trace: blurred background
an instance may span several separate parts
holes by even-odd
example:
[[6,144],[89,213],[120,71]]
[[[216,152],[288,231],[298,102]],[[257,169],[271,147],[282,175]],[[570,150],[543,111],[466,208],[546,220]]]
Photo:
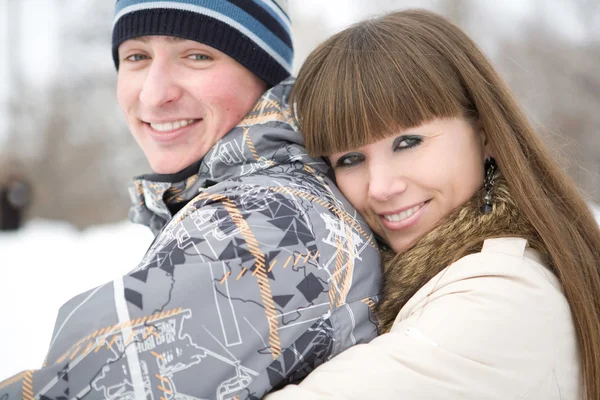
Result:
[[[110,47],[114,0],[0,0],[0,173],[0,195],[10,185],[12,202],[23,212],[24,220],[3,221],[9,228],[22,227],[0,235],[0,315],[7,326],[14,326],[0,332],[0,380],[23,369],[39,367],[45,353],[58,307],[72,296],[128,271],[134,267],[152,238],[148,230],[125,222],[129,206],[127,184],[132,176],[149,172],[149,167],[127,129],[115,97],[116,73],[112,61]],[[412,7],[432,9],[448,17],[466,30],[492,60],[514,91],[540,135],[556,152],[562,165],[578,183],[589,201],[600,204],[600,4],[598,0],[421,0],[289,0],[295,36],[296,72],[309,52],[325,38],[355,21],[391,10]]]
[[[128,206],[127,183],[132,176],[149,171],[145,159],[129,134],[115,99],[116,74],[110,54],[110,37],[114,0],[0,0],[0,53],[5,55],[0,61],[0,168],[5,174],[15,171],[29,182],[32,197],[26,217],[66,221],[79,229],[125,219]],[[356,20],[393,9],[417,6],[436,10],[454,20],[472,36],[494,62],[515,92],[542,136],[568,160],[565,166],[592,201],[600,202],[600,20],[600,2],[593,0],[507,0],[500,2],[481,0],[402,1],[398,0],[290,0],[296,47],[296,71],[306,56],[320,41]]]

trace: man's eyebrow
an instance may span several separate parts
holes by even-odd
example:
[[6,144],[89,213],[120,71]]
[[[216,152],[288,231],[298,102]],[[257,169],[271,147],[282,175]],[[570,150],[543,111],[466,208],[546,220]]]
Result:
[[166,38],[168,41],[179,42],[186,41],[187,39],[181,37],[173,36],[166,36]]
[[[181,42],[187,40],[187,39],[181,37],[171,36],[161,36],[166,39],[165,40],[173,42]],[[138,37],[132,38],[131,40],[135,41],[139,41],[145,43],[146,43],[150,40],[150,36],[140,36]]]

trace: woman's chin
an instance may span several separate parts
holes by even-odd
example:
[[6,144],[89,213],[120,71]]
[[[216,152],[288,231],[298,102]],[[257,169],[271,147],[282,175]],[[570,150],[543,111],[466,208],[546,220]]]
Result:
[[389,244],[388,245],[395,253],[399,254],[404,252],[411,248],[415,242],[415,239],[403,239],[401,240],[393,241]]

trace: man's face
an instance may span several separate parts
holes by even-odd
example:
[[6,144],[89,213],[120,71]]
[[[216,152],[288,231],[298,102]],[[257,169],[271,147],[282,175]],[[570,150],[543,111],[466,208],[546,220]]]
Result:
[[130,130],[156,173],[167,174],[179,172],[200,159],[228,132],[243,119],[266,89],[265,83],[231,57],[209,46],[193,41],[164,36],[145,36],[125,41],[119,48],[120,65],[118,75],[117,98],[125,116]]

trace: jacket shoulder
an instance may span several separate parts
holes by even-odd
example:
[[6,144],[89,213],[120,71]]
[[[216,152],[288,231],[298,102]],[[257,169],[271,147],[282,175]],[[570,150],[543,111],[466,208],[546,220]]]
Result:
[[397,317],[396,322],[409,318],[416,313],[435,309],[438,303],[441,309],[457,306],[455,313],[462,315],[470,314],[470,318],[482,311],[490,315],[506,316],[512,314],[511,320],[527,321],[530,326],[546,324],[548,315],[555,315],[554,321],[567,321],[570,317],[569,307],[558,279],[544,263],[538,253],[527,246],[527,240],[520,238],[499,238],[485,241],[480,252],[465,256],[447,267],[425,284],[404,306]]
[[[195,197],[173,220],[162,234],[180,242],[179,247],[187,247],[194,243],[195,254],[188,257],[215,260],[230,259],[244,253],[244,257],[252,257],[267,265],[267,269],[302,270],[304,276],[315,280],[314,288],[328,295],[322,300],[333,301],[334,307],[376,296],[380,287],[380,256],[374,237],[363,220],[328,183],[328,179],[306,170],[306,166],[299,164],[273,167],[281,170],[247,176],[221,183]],[[301,173],[302,179],[289,179],[290,174]],[[299,277],[285,281],[298,283]]]
[[438,287],[460,280],[477,277],[495,276],[500,277],[522,277],[526,279],[546,281],[550,285],[560,289],[560,284],[556,277],[546,265],[537,251],[529,247],[527,239],[515,237],[507,237],[484,240],[481,251],[463,257],[447,267],[429,282],[436,281]]

